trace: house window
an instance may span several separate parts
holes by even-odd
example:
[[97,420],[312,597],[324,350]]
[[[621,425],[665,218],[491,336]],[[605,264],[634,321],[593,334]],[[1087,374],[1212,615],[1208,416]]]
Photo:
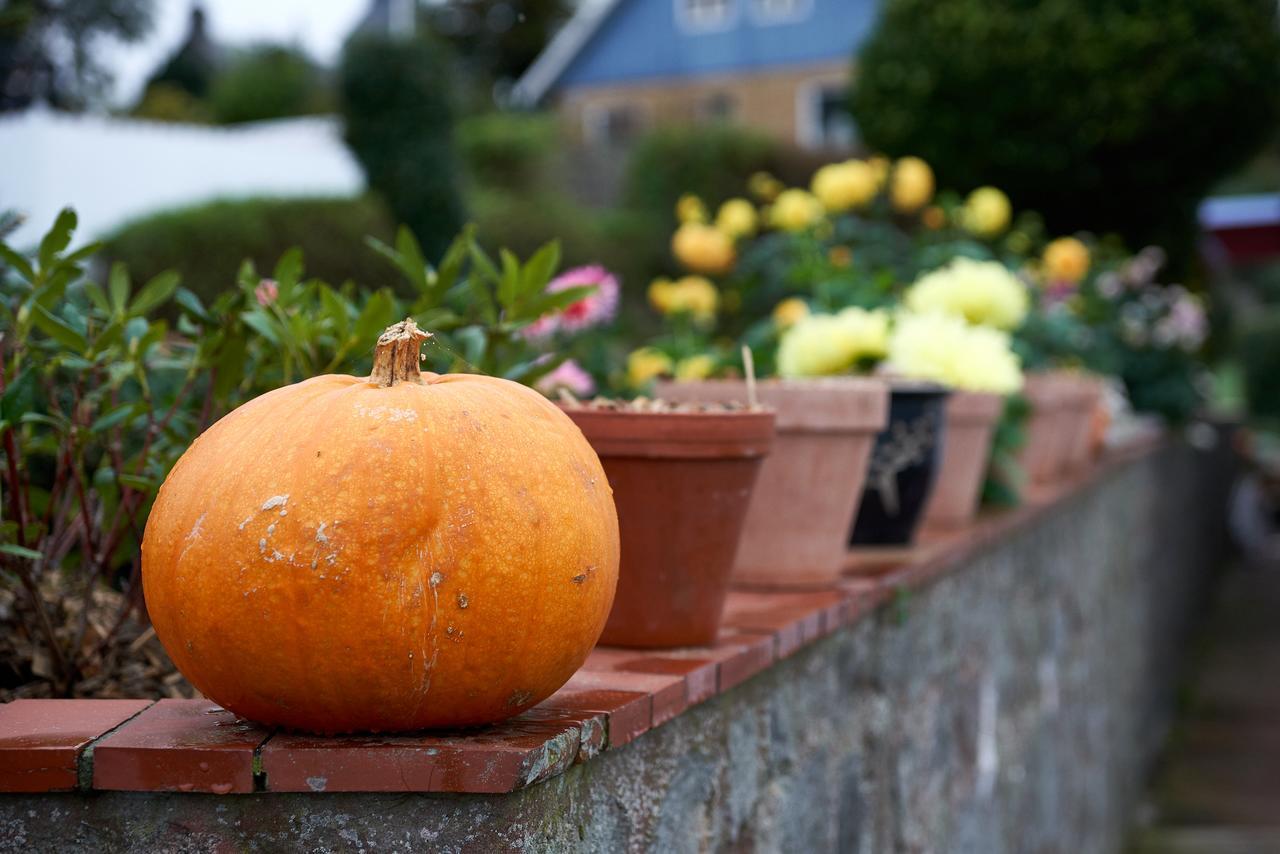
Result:
[[596,146],[620,146],[633,141],[644,129],[645,124],[643,112],[634,104],[604,105],[594,104],[585,106],[582,111],[583,137],[588,144]]
[[752,19],[758,24],[767,25],[796,22],[808,16],[812,8],[812,0],[751,0]]
[[731,28],[736,20],[738,0],[674,0],[675,18],[678,28],[684,33],[700,33],[722,31]]
[[847,150],[853,148],[857,140],[857,129],[849,109],[849,91],[842,85],[815,83],[801,86],[797,93],[797,141],[802,147],[814,149]]

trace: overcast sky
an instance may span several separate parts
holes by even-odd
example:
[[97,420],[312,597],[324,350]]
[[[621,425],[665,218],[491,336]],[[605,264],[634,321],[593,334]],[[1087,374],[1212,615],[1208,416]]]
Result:
[[[263,41],[298,43],[317,60],[327,64],[335,59],[343,41],[368,7],[370,0],[205,0],[204,4],[212,38],[220,44],[234,46]],[[192,4],[190,0],[155,0],[155,16],[152,32],[144,41],[133,45],[106,44],[102,51],[103,60],[114,72],[116,80],[112,101],[117,104],[133,103],[148,75],[181,43],[185,35]]]

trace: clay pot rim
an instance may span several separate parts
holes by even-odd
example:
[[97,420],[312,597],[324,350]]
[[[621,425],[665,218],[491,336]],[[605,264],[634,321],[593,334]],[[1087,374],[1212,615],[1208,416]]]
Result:
[[[880,431],[888,422],[889,384],[880,378],[856,376],[809,378],[770,378],[756,383],[760,401],[777,409],[778,434],[856,434]],[[741,379],[712,379],[667,383],[670,392],[659,395],[673,400],[742,401],[746,399],[746,381]],[[693,395],[678,393],[681,386],[702,388],[705,393]]]
[[763,457],[770,451],[776,431],[776,413],[771,409],[744,410],[719,412],[643,412],[595,409],[588,407],[560,404],[560,409],[573,420],[600,456],[690,459]]
[[954,394],[957,390],[943,384],[934,382],[901,378],[886,377],[891,396],[912,397],[932,397],[937,396],[948,397]]
[[996,422],[1003,413],[1006,395],[995,392],[989,392],[960,389],[954,389],[946,404],[946,416],[949,422],[960,424],[983,424]]

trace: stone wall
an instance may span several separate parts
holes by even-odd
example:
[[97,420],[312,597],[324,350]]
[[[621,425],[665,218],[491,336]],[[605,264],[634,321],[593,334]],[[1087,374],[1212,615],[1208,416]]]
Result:
[[1149,762],[1167,727],[1180,644],[1222,548],[1220,516],[1229,462],[1224,450],[1208,453],[1177,444],[1130,458],[1002,532],[994,542],[971,544],[965,557],[895,593],[880,608],[629,743],[569,768],[563,775],[506,795],[352,794],[255,794],[226,796],[109,792],[0,796],[0,850],[100,850],[609,851],[1093,852],[1118,850]]

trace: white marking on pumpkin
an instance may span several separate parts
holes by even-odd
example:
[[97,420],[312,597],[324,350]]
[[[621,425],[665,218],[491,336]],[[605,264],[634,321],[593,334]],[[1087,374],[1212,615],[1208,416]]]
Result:
[[284,506],[289,499],[288,493],[271,497],[266,500],[261,507],[261,511],[267,511],[277,507]]
[[267,528],[266,532],[268,536],[273,535],[276,529],[276,523],[272,522]]
[[324,532],[326,522],[321,522],[318,527],[315,536],[315,541],[318,543],[326,543],[330,540]]
[[201,514],[194,524],[186,538],[189,540],[194,539],[199,536],[203,522],[207,515],[207,511]]
[[266,538],[260,538],[259,545],[260,553],[265,553],[266,547]]

